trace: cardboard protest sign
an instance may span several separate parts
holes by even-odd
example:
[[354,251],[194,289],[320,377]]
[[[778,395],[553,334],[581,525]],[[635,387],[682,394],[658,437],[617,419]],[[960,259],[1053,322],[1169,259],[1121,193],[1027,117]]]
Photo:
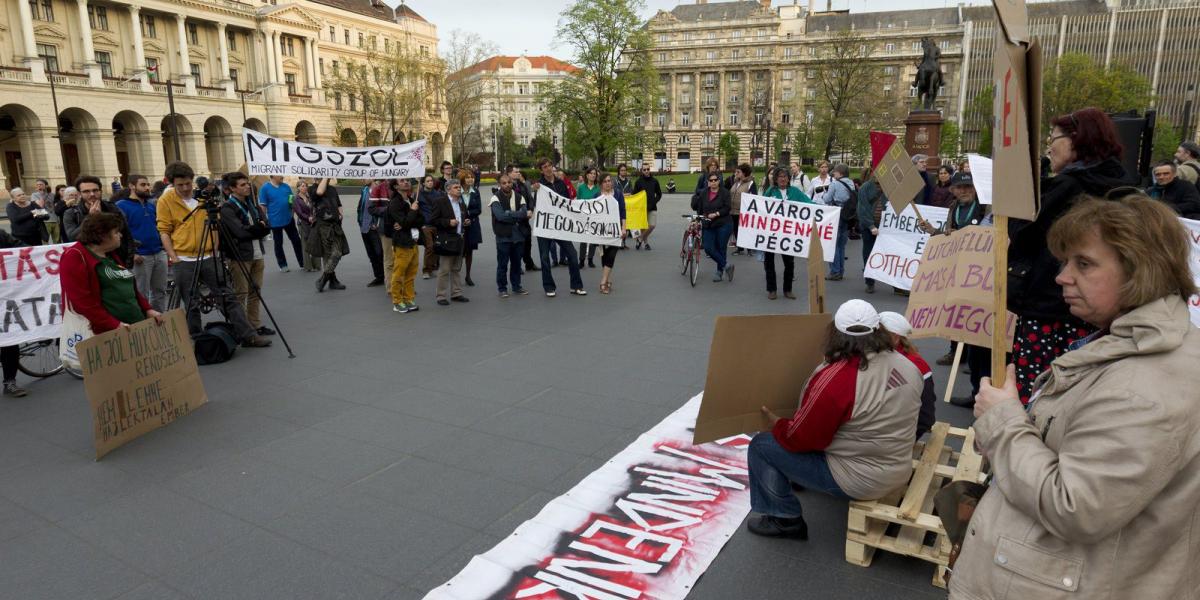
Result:
[[84,385],[93,415],[96,456],[97,460],[117,448],[151,431],[167,425],[188,414],[208,401],[199,373],[183,309],[176,309],[165,314],[161,327],[151,319],[91,337],[78,345],[79,355],[84,374]]
[[403,145],[367,147],[333,147],[276,138],[244,127],[242,137],[245,156],[250,175],[267,175],[362,179],[397,178],[410,178],[425,175],[424,158],[426,140],[421,140]]
[[806,381],[823,359],[823,349],[832,316],[828,314],[808,315],[726,316],[717,318],[710,352],[706,383],[693,437],[695,445],[739,434],[755,433],[768,426],[760,410],[763,405],[780,415],[791,414],[797,409]]
[[547,186],[542,185],[537,192],[537,200],[532,220],[533,233],[540,238],[601,245],[619,245],[621,232],[619,205],[614,197],[604,196],[589,200],[572,200],[556,193]]
[[[933,236],[929,239],[919,268],[913,282],[906,315],[913,327],[912,338],[939,337],[982,347],[991,347],[995,323],[994,264],[993,258],[995,231],[989,227],[971,226],[947,235]],[[1016,316],[1007,312],[1008,318],[1001,331],[1006,331],[1007,343],[1010,348],[1016,325]]]
[[[1198,286],[1200,286],[1200,221],[1185,219],[1180,219],[1187,231],[1191,244],[1190,264],[1193,277]],[[1200,295],[1192,297],[1189,301],[1190,314],[1193,325],[1200,327]]]
[[875,171],[874,176],[887,197],[891,205],[897,212],[902,213],[926,184],[924,177],[917,169],[902,144],[893,143],[884,155]]
[[820,314],[826,312],[825,303],[826,297],[825,264],[823,244],[817,242],[821,233],[814,227],[809,243],[810,251],[807,261],[808,295],[809,314]]
[[[1028,42],[1027,13],[1024,0],[994,0],[1000,26],[996,28],[993,76],[996,88],[994,112],[996,122],[993,143],[994,174],[991,193],[994,215],[1033,220],[1039,211],[1040,165],[1039,151],[1042,91],[1042,50],[1036,41]],[[1003,182],[1003,189],[996,189],[996,182]]]
[[815,228],[819,235],[825,256],[833,256],[835,251],[841,208],[837,207],[777,199],[751,194],[742,194],[737,246],[744,249],[783,254],[804,258],[809,257],[809,241]]
[[69,244],[0,249],[0,300],[4,305],[4,314],[0,329],[0,345],[7,346],[43,339],[59,338],[62,318],[59,270],[59,261],[63,251]]
[[[887,205],[882,216],[879,233],[867,262],[864,276],[900,289],[909,290],[919,268],[926,244],[931,235],[918,226],[919,219],[911,205],[907,206],[901,214],[897,214],[892,206]],[[941,228],[948,217],[949,209],[926,205],[922,210],[922,217],[934,227]]]
[[626,228],[629,230],[642,230],[649,229],[647,195],[645,190],[634,194],[624,196],[626,212]]

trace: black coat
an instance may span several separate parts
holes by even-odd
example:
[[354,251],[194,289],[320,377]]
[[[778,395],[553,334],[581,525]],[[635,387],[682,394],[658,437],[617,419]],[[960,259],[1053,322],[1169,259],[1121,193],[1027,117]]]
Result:
[[1195,220],[1200,218],[1200,191],[1195,184],[1177,177],[1164,188],[1160,188],[1159,198],[1178,213],[1182,217]]
[[1034,221],[1012,220],[1010,226],[1008,308],[1018,315],[1042,319],[1074,319],[1062,297],[1062,288],[1054,281],[1061,265],[1047,247],[1047,235],[1053,223],[1067,211],[1082,194],[1102,197],[1113,189],[1125,185],[1126,171],[1116,159],[1110,159],[1086,167],[1066,170],[1062,173],[1042,179],[1040,212]]
[[[401,194],[393,192],[387,208],[387,212],[384,222],[385,229],[391,237],[394,247],[413,248],[416,244],[411,232],[412,228],[419,228],[425,225],[425,220],[419,208],[415,210],[411,209],[410,201],[403,198]],[[397,224],[401,226],[399,231],[393,226]]]
[[638,180],[634,183],[633,194],[645,190],[647,194],[647,211],[656,211],[658,203],[662,197],[662,192],[661,187],[657,179],[653,176],[647,177],[643,176],[639,176]]
[[[438,233],[457,233],[459,225],[451,225],[450,221],[458,218],[461,226],[461,220],[470,218],[465,200],[460,197],[459,201],[461,217],[456,217],[452,204],[452,200],[449,196],[441,195],[434,199],[431,217],[428,223],[438,229]],[[467,226],[462,225],[464,235],[467,230]]]
[[[254,255],[254,244],[259,244],[260,254],[264,251],[261,240],[271,231],[264,211],[252,197],[237,202],[231,197],[221,205],[220,214],[222,228],[219,238],[221,252],[230,260],[251,261]],[[202,214],[197,215],[202,218]]]
[[715,212],[719,213],[719,217],[708,223],[706,229],[718,228],[730,223],[731,200],[729,190],[720,187],[715,197],[710,202],[708,190],[702,190],[693,195],[690,207],[698,214],[706,215]]

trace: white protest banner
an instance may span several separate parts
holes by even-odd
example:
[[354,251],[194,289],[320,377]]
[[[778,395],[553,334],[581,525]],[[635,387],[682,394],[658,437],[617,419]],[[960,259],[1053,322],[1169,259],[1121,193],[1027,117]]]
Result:
[[424,175],[425,140],[394,146],[360,147],[332,147],[276,138],[244,127],[243,132],[243,147],[250,176],[269,175],[326,178],[375,179],[386,178],[412,178]]
[[991,158],[986,157],[975,154],[968,154],[967,156],[969,167],[977,197],[981,204],[988,205],[992,205],[993,179],[993,166]]
[[604,196],[589,200],[572,200],[562,196],[543,185],[539,188],[532,223],[533,233],[540,238],[601,245],[620,245],[621,230],[619,205],[614,197]]
[[59,271],[59,262],[62,252],[69,244],[0,249],[0,299],[4,304],[3,322],[0,326],[0,346],[17,345],[34,340],[59,338],[62,317]]
[[[918,271],[925,246],[931,236],[917,225],[918,220],[912,205],[907,206],[898,216],[889,202],[882,216],[877,239],[868,260],[864,276],[900,289],[909,290]],[[948,216],[949,209],[924,205],[921,209],[922,216],[934,227],[941,228]]]
[[825,256],[831,260],[835,253],[841,208],[836,207],[776,199],[752,194],[743,194],[738,229],[737,246],[743,249],[785,254],[804,258],[808,257],[808,243],[814,226],[817,230]]
[[475,556],[458,575],[426,595],[425,600],[512,599],[548,600],[562,598],[608,599],[683,599],[741,524],[750,508],[746,448],[750,438],[745,434],[693,447],[691,428],[695,425],[700,403],[698,395],[546,507],[487,553]]
[[[1191,246],[1190,264],[1193,277],[1198,286],[1200,286],[1200,221],[1185,219],[1181,218],[1180,220],[1187,230]],[[1200,296],[1193,296],[1189,303],[1192,324],[1200,328]]]

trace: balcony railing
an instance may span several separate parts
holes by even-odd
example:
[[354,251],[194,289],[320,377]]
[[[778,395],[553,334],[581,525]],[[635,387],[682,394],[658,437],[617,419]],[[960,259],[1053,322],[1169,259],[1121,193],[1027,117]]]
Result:
[[200,86],[196,86],[197,94],[201,96],[213,98],[224,98],[226,93],[225,88],[221,87]]
[[31,70],[27,68],[13,67],[0,67],[0,80],[7,81],[28,82],[32,81],[32,77]]
[[122,78],[104,77],[103,81],[105,88],[109,89],[129,91],[140,91],[140,81],[136,78],[127,80]]
[[87,74],[60,72],[50,72],[47,77],[51,77],[56,85],[63,85],[87,87],[90,86],[90,80]]
[[305,105],[312,105],[312,95],[295,95],[289,94],[289,99],[292,104]]

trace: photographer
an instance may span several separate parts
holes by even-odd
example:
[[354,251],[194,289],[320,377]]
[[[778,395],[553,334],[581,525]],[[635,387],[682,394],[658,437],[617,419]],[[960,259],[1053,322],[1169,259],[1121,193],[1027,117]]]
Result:
[[241,172],[232,172],[223,177],[222,190],[226,197],[220,208],[221,222],[224,226],[223,232],[229,234],[220,238],[220,251],[228,263],[238,301],[245,309],[247,320],[259,335],[273,335],[276,331],[262,325],[260,316],[261,302],[260,290],[263,282],[264,260],[264,249],[262,241],[271,230],[262,206],[254,200],[249,177]]
[[215,231],[210,239],[203,242],[207,212],[220,210],[217,199],[206,199],[204,205],[192,196],[194,187],[198,182],[202,190],[208,183],[206,178],[195,181],[193,169],[184,162],[176,161],[166,166],[165,177],[173,186],[164,191],[157,204],[157,226],[170,265],[174,267],[174,278],[187,313],[189,331],[193,335],[203,332],[198,290],[192,286],[197,281],[207,287],[220,300],[222,313],[233,327],[243,347],[265,347],[271,345],[271,341],[259,336],[247,320],[245,311],[228,284],[228,274],[217,272],[224,267],[215,260],[213,243],[217,237]]

